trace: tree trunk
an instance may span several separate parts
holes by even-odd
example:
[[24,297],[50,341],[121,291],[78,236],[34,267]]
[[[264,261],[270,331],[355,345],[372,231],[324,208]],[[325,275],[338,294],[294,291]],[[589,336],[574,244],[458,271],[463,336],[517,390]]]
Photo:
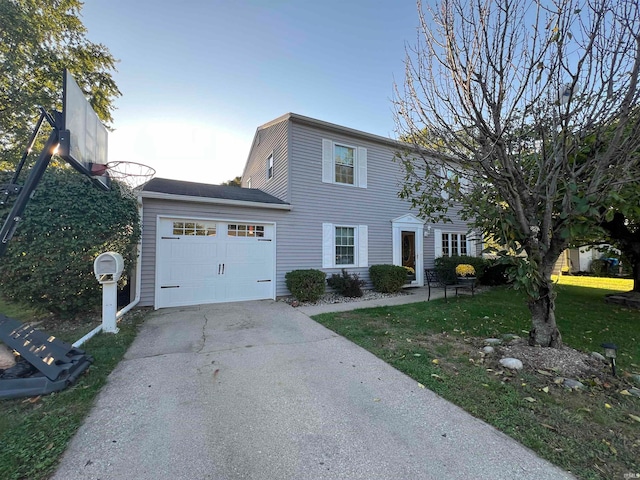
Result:
[[562,338],[556,324],[555,313],[555,296],[550,285],[547,283],[540,287],[540,295],[538,299],[530,299],[528,305],[532,318],[532,328],[529,333],[529,345],[533,346],[537,346],[558,348],[562,347]]

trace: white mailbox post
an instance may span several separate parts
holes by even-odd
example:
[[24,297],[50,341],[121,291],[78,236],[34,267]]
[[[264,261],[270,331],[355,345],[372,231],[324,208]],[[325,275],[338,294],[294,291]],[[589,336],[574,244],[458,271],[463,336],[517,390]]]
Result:
[[118,329],[116,325],[117,301],[117,282],[121,276],[124,269],[124,264],[122,256],[116,252],[106,252],[99,255],[94,262],[94,273],[99,283],[103,285],[102,318],[102,331],[110,333],[117,333]]

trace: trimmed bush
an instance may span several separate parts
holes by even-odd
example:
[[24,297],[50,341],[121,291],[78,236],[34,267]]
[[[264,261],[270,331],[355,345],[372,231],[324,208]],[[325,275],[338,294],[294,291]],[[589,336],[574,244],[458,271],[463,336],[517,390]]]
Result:
[[480,283],[484,285],[491,286],[506,285],[509,281],[507,273],[507,269],[509,268],[509,265],[493,261],[488,263],[483,273],[479,278]]
[[441,280],[442,281],[447,284],[455,284],[457,281],[456,267],[460,264],[467,264],[473,266],[474,269],[478,278],[482,278],[485,269],[487,265],[487,261],[481,257],[459,256],[453,256],[451,257],[440,257],[435,259],[435,268]]
[[342,269],[342,275],[334,274],[326,280],[329,286],[341,294],[346,297],[362,297],[363,295],[362,287],[365,285],[365,281],[361,280],[357,274],[349,274],[346,269]]
[[325,292],[325,282],[326,274],[321,271],[313,269],[308,269],[304,270],[295,270],[286,273],[285,278],[287,287],[290,291],[299,301],[308,302],[316,302]]
[[401,266],[382,264],[384,265],[372,265],[369,269],[370,277],[375,290],[382,293],[395,293],[400,291],[407,281],[407,270]]

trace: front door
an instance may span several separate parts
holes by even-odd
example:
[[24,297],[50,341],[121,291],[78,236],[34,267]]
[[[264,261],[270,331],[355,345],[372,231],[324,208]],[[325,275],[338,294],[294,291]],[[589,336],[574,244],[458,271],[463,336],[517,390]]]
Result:
[[408,276],[407,283],[411,283],[416,280],[416,265],[415,232],[411,231],[401,231],[402,245],[402,249],[401,256],[402,266],[406,268]]

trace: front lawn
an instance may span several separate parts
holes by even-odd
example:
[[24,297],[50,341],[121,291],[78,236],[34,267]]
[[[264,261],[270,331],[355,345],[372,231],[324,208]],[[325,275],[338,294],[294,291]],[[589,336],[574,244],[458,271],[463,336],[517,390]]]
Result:
[[527,368],[517,373],[501,368],[495,357],[479,354],[485,338],[515,334],[525,337],[530,325],[530,318],[522,293],[506,288],[497,288],[482,294],[414,304],[318,315],[314,319],[370,351],[425,386],[516,439],[550,461],[583,479],[624,478],[625,474],[640,472],[640,399],[628,394],[633,385],[628,373],[640,373],[640,311],[603,303],[603,295],[609,290],[557,285],[557,320],[565,344],[583,352],[602,351],[600,343],[613,342],[618,345],[618,378],[613,378],[604,364],[600,367],[601,373],[578,379],[587,386],[583,391],[571,390],[560,385],[560,374],[551,368]]
[[[24,479],[35,480],[49,478],[71,439],[93,405],[95,398],[105,383],[108,375],[118,363],[135,337],[139,325],[145,315],[142,310],[128,313],[119,325],[119,334],[99,334],[81,347],[94,358],[94,362],[73,386],[59,392],[44,396],[22,399],[0,400],[0,478],[4,480]],[[57,321],[49,316],[41,326],[43,330],[69,343],[74,343],[96,325],[83,321]],[[4,303],[0,299],[0,313],[26,322],[39,317],[37,313],[16,305]]]

